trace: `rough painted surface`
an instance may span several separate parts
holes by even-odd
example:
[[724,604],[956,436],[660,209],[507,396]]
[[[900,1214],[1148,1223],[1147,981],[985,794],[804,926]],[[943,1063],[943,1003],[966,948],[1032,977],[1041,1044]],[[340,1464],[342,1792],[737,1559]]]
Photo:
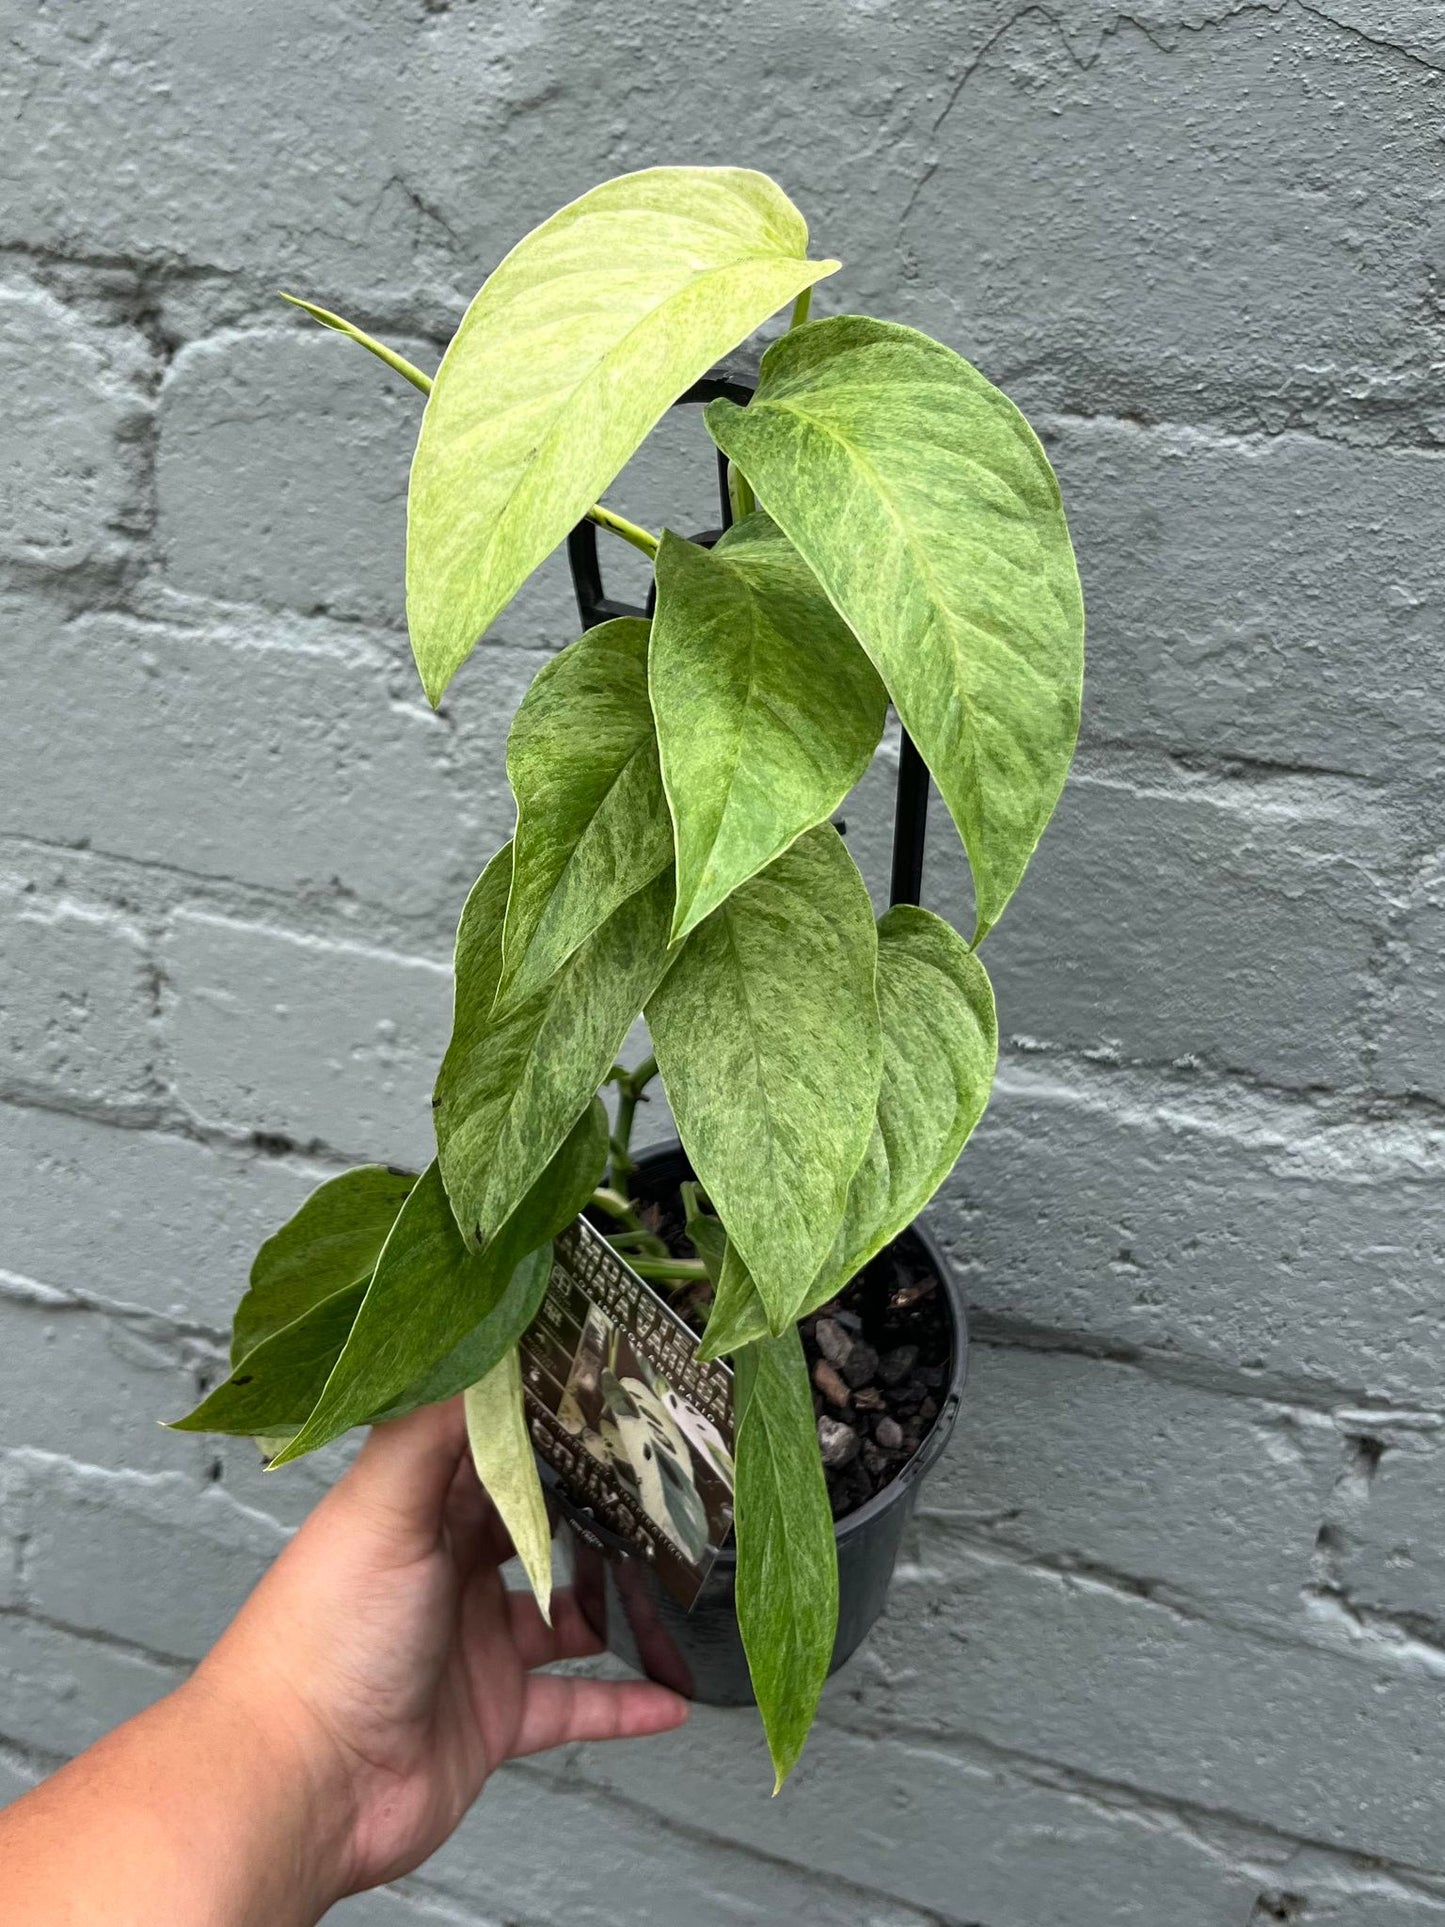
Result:
[[[430,716],[399,629],[402,503],[416,398],[354,351],[278,309],[277,285],[314,295],[433,363],[480,276],[524,227],[608,173],[656,160],[734,161],[774,169],[846,265],[818,309],[873,308],[935,330],[1010,389],[1041,425],[1067,488],[1091,610],[1091,679],[1080,769],[1025,887],[989,946],[1006,1046],[997,1102],[933,1216],[969,1281],[979,1344],[965,1422],[924,1500],[885,1625],[831,1692],[803,1770],[774,1803],[750,1718],[703,1711],[682,1737],[514,1769],[421,1876],[337,1912],[356,1927],[811,1921],[890,1927],[1445,1927],[1445,1205],[1445,805],[1443,790],[1445,28],[1424,0],[1055,1],[800,0],[720,17],[673,0],[596,12],[575,0],[268,0],[225,10],[194,0],[8,1],[0,112],[0,626],[0,1799],[167,1687],[204,1646],[344,1454],[264,1480],[247,1450],[159,1432],[212,1370],[248,1253],[319,1175],[356,1155],[418,1156],[446,1013],[448,934],[464,890],[511,824],[500,758],[508,715],[544,652],[572,635],[565,576],[549,564]],[[689,529],[710,519],[707,453],[686,422],[614,491],[619,508]],[[844,812],[875,886],[886,870],[887,780],[874,776]],[[939,823],[928,873],[935,906],[968,922],[966,874]]]

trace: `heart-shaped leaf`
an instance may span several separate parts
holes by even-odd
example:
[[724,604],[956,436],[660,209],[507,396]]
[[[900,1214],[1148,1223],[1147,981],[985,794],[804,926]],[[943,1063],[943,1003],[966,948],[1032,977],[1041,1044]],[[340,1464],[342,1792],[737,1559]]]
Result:
[[[600,1100],[594,1099],[517,1213],[530,1229],[502,1234],[519,1244],[540,1231],[547,1243],[577,1216],[601,1180],[608,1154],[608,1116]],[[484,1376],[496,1361],[499,1334],[525,1331],[539,1303],[536,1276],[520,1264],[490,1317],[476,1327],[397,1400],[374,1417],[390,1418],[453,1397]]]
[[826,820],[866,769],[883,729],[888,698],[875,669],[792,544],[764,514],[754,514],[725,534],[711,552],[665,532],[656,562],[657,603],[647,675],[676,842],[677,896],[673,937],[684,935],[806,830]]
[[1078,729],[1083,657],[1082,598],[1057,483],[1037,439],[1016,407],[956,353],[909,328],[858,317],[838,317],[792,331],[767,350],[757,394],[746,410],[715,400],[705,412],[715,442],[743,471],[770,515],[786,532],[877,666],[901,718],[936,778],[967,849],[973,872],[979,935],[997,920],[1024,871],[1062,788]]
[[[874,1126],[866,1154],[850,1182],[844,1218],[829,1256],[797,1311],[801,1318],[828,1301],[879,1251],[915,1219],[949,1173],[987,1105],[996,1065],[997,1031],[992,990],[981,962],[947,923],[922,908],[895,905],[879,922],[876,987],[883,1035],[883,1067]],[[735,1352],[768,1331],[767,1311],[735,1248],[728,1246],[699,1356],[709,1359]]]
[[775,1793],[801,1754],[831,1662],[837,1632],[838,1582],[836,1541],[814,1418],[811,1385],[799,1332],[793,1328],[740,1350],[736,1359],[735,1527],[737,1550],[736,1600],[740,1630],[775,1772]]
[[508,1008],[540,989],[610,915],[665,868],[672,853],[647,682],[649,624],[637,618],[624,618],[601,624],[565,649],[538,673],[516,713],[508,740],[507,769],[518,804],[512,878],[506,914],[498,1008]]
[[415,1175],[373,1164],[353,1169],[323,1183],[308,1197],[294,1216],[261,1246],[251,1268],[249,1288],[238,1305],[233,1324],[231,1355],[233,1366],[255,1348],[343,1288],[369,1280],[384,1241],[415,1181]]
[[485,1377],[466,1390],[464,1402],[468,1437],[477,1474],[509,1534],[542,1613],[549,1620],[552,1585],[551,1526],[526,1419],[518,1349],[514,1343]]
[[[278,1466],[304,1455],[382,1411],[474,1329],[490,1322],[519,1264],[536,1270],[538,1299],[550,1270],[550,1248],[521,1253],[509,1237],[478,1254],[462,1243],[435,1162],[422,1175],[399,1215],[342,1351],[306,1423],[273,1462]],[[497,1333],[496,1357],[520,1335]]]
[[172,1423],[172,1430],[245,1436],[297,1432],[313,1409],[353,1327],[368,1286],[365,1277],[308,1306],[293,1322],[270,1332],[237,1360],[229,1377],[185,1417]]
[[278,1465],[303,1455],[353,1427],[448,1397],[486,1376],[533,1319],[551,1271],[551,1239],[577,1215],[601,1176],[606,1154],[607,1119],[603,1105],[594,1097],[558,1152],[494,1239],[480,1252],[470,1250],[461,1238],[435,1161],[419,1179],[384,1247],[346,1343],[307,1422],[274,1461]]
[[992,988],[980,960],[946,922],[922,908],[897,905],[879,921],[877,991],[884,1042],[884,1064],[876,1120],[869,1147],[850,1184],[846,1210],[832,1253],[806,1298],[801,1315],[829,1299],[921,1211],[950,1172],[987,1105],[996,1066],[997,1028]]
[[424,687],[434,704],[479,637],[531,573],[610,484],[670,404],[717,360],[838,263],[806,261],[807,224],[780,189],[762,174],[737,169],[656,168],[610,180],[561,210],[520,242],[486,280],[446,351],[427,404],[410,477],[406,603],[413,647]]
[[494,1009],[501,968],[504,917],[513,869],[510,843],[490,862],[464,907],[456,944],[454,1028],[436,1085],[434,1104],[441,1171],[456,1218],[470,1246],[482,1248],[496,1235],[589,1104],[630,1028],[666,970],[673,889],[670,869],[620,906],[535,995],[502,1014]]
[[881,1037],[874,986],[877,940],[867,889],[835,830],[827,824],[811,831],[737,891],[690,935],[646,1011],[666,1092],[689,1160],[765,1301],[774,1330],[784,1328],[831,1246],[842,1217],[850,1180],[868,1145],[881,1073]]

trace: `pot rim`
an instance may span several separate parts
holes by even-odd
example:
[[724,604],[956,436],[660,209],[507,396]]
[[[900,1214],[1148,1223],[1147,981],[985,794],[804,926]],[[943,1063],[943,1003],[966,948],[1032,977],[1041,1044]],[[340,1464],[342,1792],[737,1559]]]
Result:
[[[834,1538],[840,1543],[863,1531],[874,1518],[906,1497],[910,1489],[934,1466],[951,1436],[967,1379],[968,1335],[965,1299],[957,1272],[933,1235],[917,1218],[884,1246],[884,1250],[910,1242],[916,1245],[943,1288],[952,1341],[952,1368],[939,1410],[913,1455],[890,1481],[866,1503],[834,1521]],[[610,1550],[635,1557],[629,1544],[589,1511],[567,1498],[553,1469],[542,1462],[543,1482],[575,1525],[584,1528]],[[687,1153],[679,1140],[672,1139],[636,1152],[635,1162],[640,1172]],[[711,1569],[737,1565],[736,1545],[731,1543],[716,1552]]]

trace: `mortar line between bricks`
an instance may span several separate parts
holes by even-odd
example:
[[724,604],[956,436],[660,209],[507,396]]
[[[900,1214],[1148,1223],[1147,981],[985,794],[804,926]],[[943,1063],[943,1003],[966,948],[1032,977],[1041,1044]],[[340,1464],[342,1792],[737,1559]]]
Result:
[[0,1266],[0,1299],[25,1304],[62,1316],[73,1312],[115,1320],[140,1335],[162,1342],[192,1339],[212,1344],[223,1350],[230,1341],[227,1333],[200,1322],[180,1319],[125,1301],[110,1300],[77,1287],[50,1285]]
[[814,1867],[690,1821],[682,1821],[624,1793],[589,1780],[569,1762],[554,1772],[526,1759],[510,1764],[522,1777],[536,1779],[558,1793],[597,1800],[689,1843],[713,1847],[723,1846],[761,1864],[805,1875],[811,1883],[830,1885],[840,1893],[868,1900],[883,1900],[913,1909],[922,1927],[989,1927],[984,1921],[942,1914],[890,1889],[876,1888],[835,1873],[822,1873]]
[[[1104,1812],[1125,1812],[1167,1828],[1178,1827],[1211,1856],[1265,1878],[1279,1869],[1257,1868],[1208,1835],[1213,1825],[1237,1829],[1261,1843],[1321,1854],[1341,1864],[1341,1871],[1358,1872],[1361,1862],[1385,1871],[1402,1883],[1445,1881],[1445,1869],[1393,1859],[1370,1850],[1291,1831],[1245,1813],[1163,1793],[1131,1782],[1113,1779],[1047,1756],[1009,1747],[967,1728],[944,1734],[895,1723],[875,1730],[862,1724],[843,1723],[831,1716],[825,1704],[819,1720],[836,1734],[862,1740],[896,1740],[921,1751],[952,1760],[949,1747],[963,1745],[982,1759],[1048,1790],[1067,1793]],[[1440,1893],[1424,1887],[1433,1899]]]
[[[75,858],[107,865],[140,878],[163,878],[185,886],[188,894],[181,904],[163,906],[155,913],[163,923],[178,908],[198,908],[233,921],[259,923],[258,908],[284,914],[306,908],[325,926],[323,931],[280,922],[286,936],[331,942],[376,951],[407,961],[449,967],[449,938],[444,937],[444,925],[432,921],[431,912],[401,913],[385,898],[349,894],[342,900],[393,919],[403,934],[423,935],[434,930],[445,957],[430,951],[401,951],[384,944],[358,942],[355,925],[326,913],[337,899],[325,896],[305,897],[226,872],[198,872],[176,864],[102,848],[92,840],[51,840],[19,831],[0,832],[0,852],[8,861],[35,854],[49,858]],[[246,901],[240,906],[218,907],[205,900],[195,904],[189,892],[241,892]],[[147,912],[130,911],[130,915],[145,918]]]
[[160,1670],[178,1670],[188,1676],[199,1661],[160,1651],[101,1629],[79,1626],[25,1606],[0,1606],[0,1623],[30,1624],[124,1656]]
[[102,1105],[90,1105],[67,1094],[35,1089],[0,1091],[0,1109],[73,1118],[105,1128],[148,1134],[190,1143],[224,1155],[263,1162],[298,1165],[302,1175],[314,1175],[318,1181],[367,1161],[366,1157],[338,1152],[316,1140],[304,1143],[267,1132],[209,1126],[174,1107],[120,1110]]
[[[972,1554],[980,1563],[1010,1567],[1114,1598],[1128,1606],[1155,1607],[1185,1624],[1205,1624],[1286,1652],[1310,1651],[1346,1665],[1363,1665],[1376,1672],[1383,1666],[1411,1678],[1445,1678],[1445,1646],[1410,1618],[1359,1605],[1345,1587],[1303,1583],[1296,1596],[1306,1610],[1302,1619],[1283,1618],[1277,1613],[1218,1596],[1204,1597],[1149,1575],[1132,1574],[1099,1562],[1070,1556],[1039,1554],[1002,1536],[992,1537],[969,1525],[921,1506],[917,1518],[946,1543]],[[930,1569],[926,1551],[915,1563],[921,1571]]]
[[[1131,1367],[1156,1380],[1226,1397],[1238,1398],[1342,1422],[1347,1419],[1358,1427],[1397,1421],[1415,1426],[1445,1424],[1445,1412],[1417,1402],[1400,1406],[1361,1387],[1342,1386],[1326,1380],[1263,1372],[1253,1374],[1216,1362],[1201,1354],[1160,1350],[1112,1341],[1108,1335],[1035,1324],[1021,1318],[969,1307],[969,1343],[984,1348],[1072,1356]],[[966,1283],[969,1270],[960,1266]]]

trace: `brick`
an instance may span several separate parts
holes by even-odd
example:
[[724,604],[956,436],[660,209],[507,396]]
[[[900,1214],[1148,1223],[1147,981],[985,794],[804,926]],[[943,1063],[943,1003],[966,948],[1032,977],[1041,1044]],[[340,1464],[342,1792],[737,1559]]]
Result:
[[[279,328],[217,336],[184,349],[170,369],[160,400],[157,468],[158,536],[170,583],[189,593],[397,622],[402,618],[407,468],[421,413],[421,396],[360,351],[347,355],[320,329]],[[399,351],[429,362],[426,346],[400,341]]]
[[40,1768],[28,1761],[23,1754],[0,1750],[0,1810],[21,1797],[33,1787],[42,1776]]
[[[728,1927],[733,1923],[771,1923],[792,1917],[825,1927],[927,1927],[914,1907],[874,1891],[875,1879],[849,1885],[850,1868],[829,1866],[805,1856],[805,1865],[786,1864],[799,1858],[792,1846],[781,1856],[769,1837],[753,1844],[748,1826],[729,1825],[734,1841],[718,1837],[716,1813],[705,1804],[683,1817],[682,1827],[659,1826],[655,1817],[573,1781],[510,1767],[493,1779],[477,1809],[428,1865],[424,1877],[507,1919],[582,1920],[599,1927],[670,1927],[683,1918]],[[547,1843],[567,1841],[564,1854]]]
[[1295,1927],[1438,1927],[1445,1919],[1445,1891],[1437,1876],[1427,1883],[1410,1874],[1396,1874],[1387,1869],[1343,1868],[1321,1855],[1304,1851],[1271,1881],[1250,1918],[1249,1927],[1272,1927],[1281,1920]]
[[164,1430],[161,1421],[182,1416],[196,1401],[195,1379],[175,1347],[150,1340],[100,1312],[0,1297],[0,1446],[30,1448],[112,1468],[162,1472],[191,1464],[195,1442]]
[[183,1670],[119,1648],[16,1616],[0,1614],[0,1742],[49,1754],[74,1755],[182,1683]]
[[179,1099],[206,1123],[284,1135],[304,1143],[317,1141],[342,1154],[422,1165],[433,1155],[429,1096],[450,1031],[451,973],[431,961],[357,945],[329,943],[205,914],[182,912],[163,951],[172,1001],[164,1022]]
[[1090,636],[1085,732],[1087,738],[1159,743],[1196,755],[1240,758],[1412,785],[1426,777],[1445,719],[1430,612],[1445,590],[1445,471],[1438,451],[1368,450],[1298,434],[1243,439],[1197,429],[1141,428],[1127,423],[1059,420],[1049,435],[1085,580]]
[[1098,9],[997,17],[991,39],[954,53],[950,79],[919,114],[924,160],[899,233],[907,318],[941,331],[999,380],[1020,369],[1028,398],[1076,409],[1288,427],[1303,419],[1364,416],[1381,434],[1438,406],[1429,388],[1432,325],[1422,297],[1433,240],[1416,189],[1429,170],[1434,73],[1390,48],[1388,26],[1408,9],[1375,10],[1357,32],[1309,10],[1253,8],[1211,18],[1186,14],[1165,0],[1135,25]]
[[216,1486],[199,1492],[182,1474],[107,1474],[48,1461],[37,1475],[25,1572],[28,1599],[37,1612],[72,1629],[117,1638],[167,1658],[198,1660],[218,1637],[285,1542],[285,1531],[241,1508]]
[[130,922],[102,905],[46,897],[28,887],[25,877],[0,877],[0,1076],[9,1092],[52,1094],[83,1103],[144,1104],[153,1088],[155,1040],[151,1023],[152,985],[145,937]]
[[[1348,1851],[1429,1866],[1440,1838],[1445,1720],[1445,1668],[1429,1669],[1384,1641],[1364,1639],[1334,1650],[1259,1637],[1104,1585],[950,1547],[942,1563],[926,1558],[899,1572],[886,1614],[827,1704],[829,1717],[858,1730],[904,1729],[913,1735],[968,1736],[1066,1765],[1157,1798],[1233,1815]],[[1341,1776],[1320,1733],[1349,1738],[1350,1772]]]
[[136,487],[127,442],[133,438],[144,412],[115,362],[112,346],[43,291],[23,288],[0,288],[0,383],[7,398],[7,427],[0,453],[0,559],[56,573],[121,557],[125,547],[125,526],[136,512]]
[[208,1476],[216,1481],[227,1497],[250,1512],[288,1532],[300,1525],[354,1458],[367,1434],[356,1429],[337,1442],[273,1472],[267,1470],[253,1439],[210,1436],[202,1440]]
[[455,1907],[436,1897],[389,1887],[348,1898],[326,1914],[327,1927],[502,1927],[502,1923],[495,1921],[469,1907]]
[[29,1523],[30,1478],[26,1467],[0,1452],[0,1609],[7,1610],[17,1607],[21,1598],[22,1544]]
[[[1434,1641],[1445,1628],[1445,1555],[1436,1526],[1445,1505],[1445,1441],[1437,1423],[1422,1434],[1398,1429],[1362,1417],[1358,1432],[1373,1442],[1357,1455],[1352,1473],[1342,1478],[1330,1519],[1329,1576],[1337,1580],[1350,1607],[1391,1617],[1408,1627],[1422,1627]],[[1372,1453],[1383,1445],[1377,1461]]]
[[1398,945],[1394,982],[1381,1013],[1380,1035],[1375,1054],[1375,1080],[1386,1091],[1423,1095],[1437,1102],[1445,1101],[1445,1073],[1442,1069],[1442,1048],[1445,1042],[1445,859],[1439,852],[1425,863],[1411,890]]
[[226,1333],[257,1245],[288,1218],[325,1173],[235,1147],[214,1148],[168,1133],[127,1129],[53,1111],[0,1105],[0,1191],[7,1203],[0,1239],[0,1267],[58,1291],[150,1311],[185,1324]]
[[1339,1434],[1330,1422],[1244,1398],[1219,1396],[1103,1359],[976,1344],[957,1430],[948,1452],[922,1489],[918,1513],[930,1529],[976,1535],[1062,1567],[1102,1568],[1191,1599],[1250,1605],[1290,1616],[1296,1611],[1339,1461]]
[[932,1221],[964,1274],[969,1302],[997,1331],[1029,1327],[1110,1349],[1140,1348],[1195,1356],[1247,1390],[1294,1382],[1317,1397],[1438,1407],[1445,1403],[1445,1380],[1437,1338],[1436,1281],[1445,1258],[1445,1209],[1438,1194],[1438,1134],[1424,1127],[1327,1125],[1296,1109],[1187,1085],[1167,1095],[1122,1075],[1073,1084],[1039,1069],[1009,1064],[988,1113],[934,1209]]
[[[470,884],[511,831],[513,811],[504,765],[506,728],[539,659],[486,646],[476,662],[476,694],[453,705],[462,721],[454,728],[425,708],[408,655],[329,625],[272,622],[263,628],[224,622],[198,632],[101,613],[68,620],[34,597],[0,603],[0,623],[15,645],[0,651],[0,750],[11,778],[0,801],[0,829],[12,834],[77,845],[177,871],[334,901],[384,906],[395,917],[425,920],[424,939],[445,948]],[[107,745],[106,755],[58,755],[57,715],[72,739]],[[30,673],[36,652],[45,657],[45,678]]]
[[987,1927],[1039,1927],[1040,1922],[1067,1921],[1071,1927],[1158,1927],[1163,1894],[1171,1927],[1213,1927],[1243,1918],[1258,1885],[1256,1874],[1238,1865],[1238,1855],[1171,1816],[1131,1805],[1116,1792],[1050,1782],[1023,1763],[968,1746],[936,1747],[818,1726],[801,1764],[776,1802],[753,1712],[697,1708],[682,1733],[649,1744],[592,1749],[576,1756],[580,1778],[644,1803],[685,1827],[704,1819],[709,1830],[745,1840],[759,1853],[891,1894],[950,1921],[987,1922]]
[[[300,291],[319,296],[360,276],[405,285],[446,235],[416,200],[394,140],[416,159],[455,125],[424,86],[413,96],[403,15],[370,36],[325,0],[296,7],[270,0],[244,29],[191,4],[167,33],[137,0],[128,0],[106,19],[103,55],[90,22],[36,15],[23,22],[11,70],[24,87],[7,119],[6,172],[16,191],[8,199],[5,238],[92,254],[190,260],[225,275],[248,269],[268,291],[304,275]],[[143,158],[134,135],[140,125],[148,130]],[[375,140],[357,138],[365,126],[379,131]]]
[[[1172,780],[1142,769],[1113,768],[1073,779],[1017,897],[988,943],[988,965],[997,989],[1002,1034],[1157,1064],[1189,1059],[1287,1087],[1350,1085],[1363,1075],[1360,1025],[1387,905],[1383,872],[1396,855],[1392,832],[1356,804],[1322,796],[1302,780],[1271,786]],[[946,840],[930,858],[928,900],[956,919],[969,898],[956,840]]]

